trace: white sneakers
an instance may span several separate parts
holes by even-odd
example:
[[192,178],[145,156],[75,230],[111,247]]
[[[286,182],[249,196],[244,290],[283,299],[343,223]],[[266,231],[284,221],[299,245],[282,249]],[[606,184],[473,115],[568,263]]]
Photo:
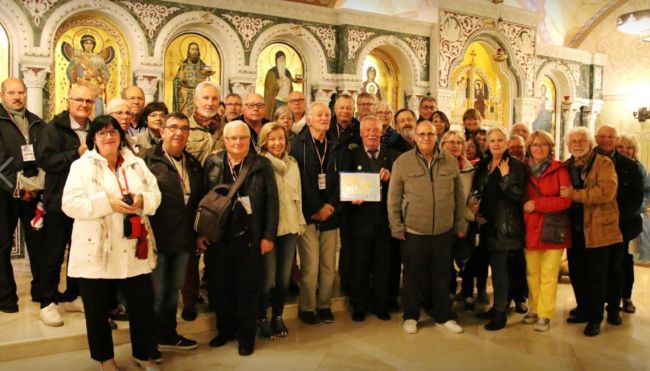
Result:
[[523,317],[522,322],[525,324],[533,324],[537,322],[539,317],[538,316],[537,314],[530,312]]
[[56,303],[50,303],[49,305],[41,309],[40,310],[40,319],[46,326],[57,327],[62,326],[64,323],[62,319],[58,310],[58,307]]
[[550,320],[549,318],[539,317],[536,322],[534,326],[534,330],[540,332],[545,332],[549,330],[550,328]]
[[416,334],[418,330],[417,327],[417,321],[413,319],[408,319],[403,322],[403,331],[408,334]]
[[452,333],[457,334],[463,333],[463,328],[454,320],[449,320],[442,324],[446,329]]
[[77,297],[74,301],[70,302],[62,302],[63,306],[67,313],[68,312],[84,312],[84,308],[83,303],[81,297]]

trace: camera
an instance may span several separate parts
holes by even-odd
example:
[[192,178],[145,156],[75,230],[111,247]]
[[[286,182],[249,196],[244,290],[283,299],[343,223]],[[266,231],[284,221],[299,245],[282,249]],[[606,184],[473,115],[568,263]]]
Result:
[[129,194],[124,194],[122,200],[123,202],[129,205],[133,205],[134,201],[133,197]]

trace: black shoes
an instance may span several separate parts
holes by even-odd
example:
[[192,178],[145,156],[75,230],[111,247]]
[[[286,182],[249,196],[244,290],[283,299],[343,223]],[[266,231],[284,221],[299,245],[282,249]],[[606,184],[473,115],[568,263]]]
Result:
[[320,325],[320,321],[318,317],[315,312],[309,311],[299,311],[298,316],[299,319],[304,323],[308,325],[316,326]]
[[497,313],[493,306],[488,311],[476,314],[476,317],[479,319],[484,319],[484,320],[496,318],[495,317]]
[[607,316],[607,321],[608,323],[613,325],[618,326],[622,324],[623,320],[620,314],[619,313],[609,312]]
[[241,356],[248,356],[254,353],[254,346],[239,345],[238,350],[238,354]]
[[520,303],[515,303],[515,311],[516,313],[525,314],[528,312],[528,308],[526,304],[523,302],[518,302]]
[[159,351],[157,346],[154,346],[150,354],[150,360],[156,363],[160,363],[164,360],[163,359],[161,352]]
[[366,314],[365,311],[359,310],[354,310],[351,317],[352,321],[357,322],[361,322],[365,321]]
[[475,309],[475,303],[473,298],[466,298],[464,302],[464,307],[466,311],[474,311]]
[[379,320],[385,321],[389,321],[391,318],[391,316],[388,310],[384,309],[380,309],[378,310],[374,310],[373,313]]
[[398,302],[396,299],[392,299],[387,302],[386,307],[387,310],[392,313],[398,312],[400,311],[400,307]]
[[18,306],[17,304],[8,304],[0,306],[0,312],[9,313],[16,313],[19,311]]
[[189,339],[179,335],[174,339],[166,340],[160,340],[158,343],[158,349],[163,350],[190,350],[198,348],[198,343],[194,340]]
[[586,327],[583,333],[584,333],[585,336],[592,337],[599,335],[600,331],[600,323],[594,322],[589,322]]
[[271,324],[271,328],[275,334],[275,335],[280,337],[284,337],[288,336],[289,331],[285,324],[284,324],[283,320],[281,316],[274,316],[276,317],[272,317]]
[[569,316],[577,316],[579,312],[578,313],[578,308],[576,307],[572,309],[569,312]]
[[327,324],[335,322],[334,321],[334,317],[332,312],[330,308],[326,308],[322,309],[318,309],[317,313],[319,321]]
[[225,336],[219,335],[218,335],[210,341],[209,344],[212,347],[220,347],[226,344],[227,342],[235,340],[235,337],[231,335],[229,336],[223,335]]
[[257,323],[258,327],[258,333],[260,337],[266,340],[273,340],[275,337],[275,333],[271,328],[271,326],[269,322],[266,318],[261,318],[263,319],[259,319]]
[[195,306],[191,307],[187,306],[189,307],[183,307],[183,309],[181,315],[182,319],[189,322],[189,321],[193,321],[197,318],[198,314]]
[[581,314],[577,313],[575,314],[577,315],[573,315],[567,318],[566,322],[569,323],[577,324],[586,323],[588,322],[586,318],[584,318]]
[[636,309],[631,299],[623,299],[623,306],[622,308],[623,312],[633,314],[631,313],[635,313]]
[[496,331],[505,328],[507,323],[507,320],[505,312],[498,312],[496,310],[494,316],[491,321],[484,326],[485,330],[490,331]]

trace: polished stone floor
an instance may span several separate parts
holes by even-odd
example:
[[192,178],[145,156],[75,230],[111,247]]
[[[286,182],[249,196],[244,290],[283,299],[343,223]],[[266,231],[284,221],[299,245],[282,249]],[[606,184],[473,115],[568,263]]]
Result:
[[[289,337],[272,341],[258,340],[255,354],[250,357],[238,357],[235,342],[214,350],[206,344],[215,334],[207,313],[202,315],[193,326],[180,322],[186,336],[198,339],[199,350],[183,352],[165,352],[162,370],[213,370],[230,369],[253,370],[461,370],[650,370],[650,269],[636,266],[636,280],[633,299],[637,307],[637,314],[624,314],[624,323],[618,327],[604,324],[600,336],[589,338],[582,335],[583,325],[571,325],[564,322],[568,312],[575,304],[570,284],[560,284],[556,314],[551,321],[551,331],[544,333],[534,333],[532,326],[521,324],[522,315],[513,313],[509,315],[507,329],[492,333],[484,331],[481,322],[457,305],[465,334],[453,335],[424,316],[417,335],[405,335],[401,329],[401,319],[396,314],[391,321],[383,322],[371,316],[363,323],[352,322],[340,302],[335,308],[336,323],[317,327],[308,327],[295,319],[295,306],[288,307],[286,315],[290,333]],[[40,335],[45,345],[72,341],[64,335],[83,330],[83,317],[81,313],[63,314],[67,324],[60,328],[47,328],[39,323],[37,306],[24,300],[21,304],[21,313],[16,315],[0,314],[0,353],[3,344],[10,344],[19,351],[23,340]],[[86,349],[69,352],[0,362],[0,370],[97,370],[99,365],[91,360]],[[116,360],[123,369],[137,369],[130,363],[130,344],[116,346]],[[1,359],[11,358],[0,354]]]

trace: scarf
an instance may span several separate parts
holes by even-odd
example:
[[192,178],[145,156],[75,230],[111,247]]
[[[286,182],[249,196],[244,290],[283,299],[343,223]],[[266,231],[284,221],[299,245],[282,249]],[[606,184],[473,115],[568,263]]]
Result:
[[463,170],[465,164],[465,160],[464,156],[461,155],[457,157],[457,160],[459,165],[459,169],[462,170]]
[[3,106],[7,112],[11,115],[16,124],[23,135],[28,141],[29,137],[29,130],[28,123],[26,119],[25,114],[26,114],[25,109],[18,111],[10,109],[3,104]]
[[220,118],[218,114],[210,118],[206,118],[199,114],[196,110],[193,115],[194,120],[202,127],[206,129],[210,134],[214,134],[217,130],[221,123]]
[[531,160],[529,163],[530,168],[532,175],[533,175],[537,178],[538,178],[547,170],[551,163],[551,159],[550,156],[539,163],[535,165]]

